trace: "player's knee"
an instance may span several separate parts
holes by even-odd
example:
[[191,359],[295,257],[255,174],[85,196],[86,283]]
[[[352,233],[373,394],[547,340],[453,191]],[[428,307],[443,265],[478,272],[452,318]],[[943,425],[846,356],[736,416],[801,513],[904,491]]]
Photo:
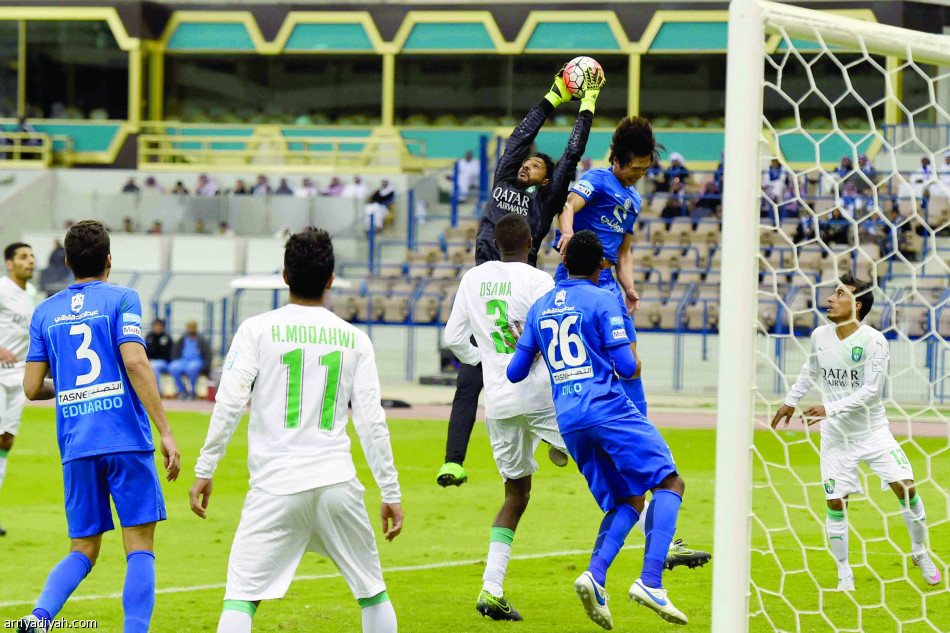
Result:
[[666,477],[656,489],[662,489],[669,490],[676,493],[681,497],[685,494],[685,481],[678,473],[674,472]]
[[74,543],[71,548],[70,552],[77,552],[83,554],[89,561],[91,566],[95,566],[97,561],[100,549],[99,544],[83,542],[81,543]]
[[844,511],[844,504],[842,499],[828,499],[827,502],[827,507],[832,510],[839,511]]
[[6,451],[10,451],[14,444],[15,436],[9,433],[5,433],[0,436],[0,450]]

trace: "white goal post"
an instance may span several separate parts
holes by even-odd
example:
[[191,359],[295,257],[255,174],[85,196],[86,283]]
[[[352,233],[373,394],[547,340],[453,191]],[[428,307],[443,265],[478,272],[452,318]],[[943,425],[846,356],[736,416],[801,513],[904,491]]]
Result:
[[[732,0],[729,11],[725,133],[721,307],[715,497],[715,514],[712,633],[742,633],[749,630],[752,555],[753,505],[753,442],[757,395],[756,373],[758,316],[759,224],[762,189],[762,158],[768,155],[763,101],[767,38],[775,34],[819,43],[823,49],[839,48],[922,63],[950,67],[950,38],[759,0]],[[883,73],[885,100],[900,101],[889,74]],[[886,145],[881,129],[874,131]]]

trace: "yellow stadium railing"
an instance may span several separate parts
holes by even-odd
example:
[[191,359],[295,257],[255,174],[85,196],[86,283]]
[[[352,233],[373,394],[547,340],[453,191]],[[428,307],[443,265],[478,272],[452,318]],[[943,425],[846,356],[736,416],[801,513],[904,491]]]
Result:
[[[54,155],[58,163],[69,164],[72,151],[72,138],[60,135],[50,135],[42,133],[8,132],[0,132],[0,168],[37,168],[50,167],[54,162]],[[58,146],[54,150],[54,143]]]

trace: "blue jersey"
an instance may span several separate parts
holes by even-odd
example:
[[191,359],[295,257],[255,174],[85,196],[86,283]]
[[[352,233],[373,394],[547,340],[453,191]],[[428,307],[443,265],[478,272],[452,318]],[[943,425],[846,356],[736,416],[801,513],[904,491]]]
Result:
[[618,252],[625,233],[633,233],[636,220],[640,212],[642,200],[640,195],[633,186],[623,187],[610,168],[597,168],[589,171],[569,189],[584,198],[586,202],[585,206],[575,214],[573,222],[573,231],[590,230],[596,233],[603,246],[604,258],[614,263],[618,262]]
[[544,295],[531,307],[526,318],[526,327],[517,345],[532,355],[541,350],[549,371],[559,427],[562,435],[617,419],[640,415],[626,395],[615,373],[609,349],[630,344],[620,306],[614,294],[582,279],[568,279],[558,283],[555,288]]
[[57,434],[63,463],[83,457],[133,451],[154,451],[148,418],[141,402],[132,388],[120,354],[119,345],[130,341],[143,344],[141,303],[135,290],[98,281],[72,285],[41,303],[34,312],[30,328],[30,348],[26,360],[50,363],[57,399]]

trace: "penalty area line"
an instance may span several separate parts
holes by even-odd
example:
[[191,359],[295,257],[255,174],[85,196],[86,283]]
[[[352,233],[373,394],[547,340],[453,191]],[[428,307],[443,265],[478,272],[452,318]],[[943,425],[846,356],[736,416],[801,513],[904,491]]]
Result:
[[[413,571],[421,571],[445,568],[459,567],[484,563],[485,558],[475,559],[390,567],[382,570],[383,574]],[[510,559],[517,561],[589,554],[591,550],[587,549],[582,550],[578,549],[553,552],[515,555]],[[187,593],[199,591],[222,589],[226,587],[225,583],[163,588],[156,589],[156,595]],[[117,599],[122,598],[122,592],[101,595],[83,595],[71,597],[68,602],[73,602],[94,600]],[[330,579],[343,577],[340,572],[325,574],[296,576],[293,582]],[[33,606],[36,600],[19,600],[21,601],[0,602],[0,607]],[[636,545],[624,546],[622,550],[630,550],[643,549],[644,545]]]

